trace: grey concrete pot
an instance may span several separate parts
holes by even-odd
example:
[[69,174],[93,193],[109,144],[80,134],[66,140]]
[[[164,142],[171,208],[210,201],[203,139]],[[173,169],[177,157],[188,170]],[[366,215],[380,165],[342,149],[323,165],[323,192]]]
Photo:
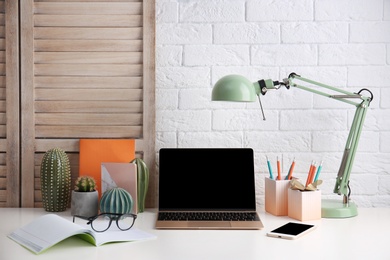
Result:
[[80,192],[72,190],[71,203],[71,214],[72,216],[77,215],[75,216],[89,217],[94,216],[98,214],[98,191],[88,192]]

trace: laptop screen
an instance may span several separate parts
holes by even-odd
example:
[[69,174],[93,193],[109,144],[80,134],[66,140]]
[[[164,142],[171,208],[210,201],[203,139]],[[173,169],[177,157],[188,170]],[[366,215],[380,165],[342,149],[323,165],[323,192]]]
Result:
[[222,210],[247,210],[254,211],[256,207],[254,163],[254,157],[252,148],[162,148],[159,152],[159,210],[185,210],[189,211],[203,210],[207,211]]

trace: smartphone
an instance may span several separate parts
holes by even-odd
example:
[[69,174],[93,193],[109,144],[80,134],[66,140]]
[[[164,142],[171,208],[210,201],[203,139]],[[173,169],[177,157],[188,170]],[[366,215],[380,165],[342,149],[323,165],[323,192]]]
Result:
[[286,239],[295,239],[302,236],[315,229],[317,225],[315,225],[300,223],[289,222],[267,233],[267,236]]

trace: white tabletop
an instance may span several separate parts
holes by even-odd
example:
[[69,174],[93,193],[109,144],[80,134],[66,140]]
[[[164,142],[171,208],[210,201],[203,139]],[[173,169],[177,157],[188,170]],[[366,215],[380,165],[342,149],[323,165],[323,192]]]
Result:
[[[260,210],[260,216],[265,227],[264,229],[247,231],[239,230],[232,231],[222,230],[157,230],[153,228],[156,216],[155,209],[148,209],[144,212],[139,214],[135,226],[140,229],[157,235],[157,239],[147,241],[106,244],[99,247],[94,246],[76,237],[68,238],[39,255],[36,255],[10,239],[6,235],[37,217],[49,213],[39,208],[0,208],[1,223],[0,228],[0,260],[39,259],[53,259],[57,260],[66,259],[116,259],[151,259],[155,260],[164,259],[168,260],[181,259],[209,259],[216,260],[243,259],[247,260],[256,259],[357,259],[390,259],[389,235],[390,231],[390,208],[359,208],[357,217],[342,219],[324,219],[304,222],[318,225],[317,229],[306,235],[296,240],[285,240],[265,236],[267,232],[290,221],[300,222],[288,217],[277,217]],[[70,210],[57,214],[71,220]]]

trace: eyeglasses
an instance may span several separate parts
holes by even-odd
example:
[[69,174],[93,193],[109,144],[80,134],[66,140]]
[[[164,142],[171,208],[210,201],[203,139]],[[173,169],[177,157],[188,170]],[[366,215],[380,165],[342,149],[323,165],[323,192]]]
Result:
[[80,218],[88,221],[87,224],[91,226],[94,231],[99,232],[103,232],[109,229],[111,225],[112,221],[115,221],[117,226],[121,231],[125,231],[130,229],[134,224],[135,221],[137,217],[137,215],[129,213],[124,214],[112,213],[102,213],[92,217],[85,217],[74,215],[73,218],[73,222],[75,222],[75,217]]

